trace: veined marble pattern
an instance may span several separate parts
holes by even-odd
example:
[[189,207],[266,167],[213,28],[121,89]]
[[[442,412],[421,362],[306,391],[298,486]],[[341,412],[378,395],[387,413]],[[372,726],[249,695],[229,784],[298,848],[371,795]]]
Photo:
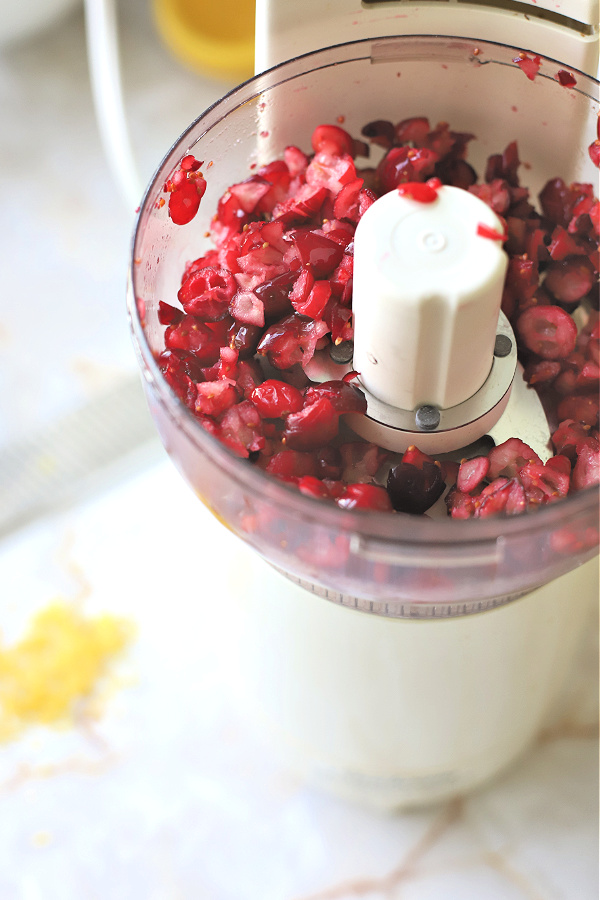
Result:
[[[4,642],[16,641],[36,611],[60,596],[91,614],[106,610],[132,619],[138,636],[114,675],[98,721],[78,720],[67,729],[37,728],[0,747],[0,900],[445,900],[595,900],[598,896],[597,620],[590,622],[587,646],[583,647],[562,706],[532,749],[488,787],[438,808],[385,817],[317,793],[283,768],[237,707],[230,686],[239,676],[232,641],[235,625],[218,571],[235,552],[231,537],[211,520],[167,461],[151,466],[144,457],[138,471],[75,508],[43,519],[0,543],[0,619]],[[91,102],[81,10],[34,39],[0,53],[0,168],[3,288],[0,309],[0,448],[67,412],[136,369],[124,314],[124,286],[133,213],[124,207],[102,154]],[[119,3],[126,99],[142,179],[147,179],[170,144],[193,118],[230,86],[203,80],[180,68],[160,44],[150,25],[148,0]],[[182,520],[197,524],[188,533],[177,526]],[[203,602],[194,599],[189,586],[198,586]]]
[[237,541],[204,510],[167,460],[125,481],[75,509],[41,521],[4,542],[0,554],[4,636],[12,641],[36,610],[58,596],[77,602],[91,615],[105,610],[135,621],[137,638],[115,674],[101,719],[60,730],[38,728],[0,749],[0,897],[4,900],[105,898],[163,900],[355,900],[594,900],[598,895],[597,627],[593,620],[563,701],[533,748],[487,787],[438,807],[393,815],[374,813],[316,792],[282,767],[236,705],[229,686],[240,674],[234,654],[235,627],[218,573],[235,558]]

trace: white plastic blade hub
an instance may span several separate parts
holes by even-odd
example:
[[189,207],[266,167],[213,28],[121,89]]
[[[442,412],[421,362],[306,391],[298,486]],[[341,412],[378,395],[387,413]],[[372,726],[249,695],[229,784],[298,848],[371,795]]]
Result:
[[508,260],[500,240],[477,233],[480,225],[502,236],[504,225],[488,205],[464,189],[442,185],[434,202],[424,203],[393,190],[376,201],[362,217],[355,232],[353,294],[354,332],[354,367],[367,391],[383,402],[405,410],[415,410],[426,404],[444,409],[458,405],[476,393],[488,377],[492,364],[502,293]]

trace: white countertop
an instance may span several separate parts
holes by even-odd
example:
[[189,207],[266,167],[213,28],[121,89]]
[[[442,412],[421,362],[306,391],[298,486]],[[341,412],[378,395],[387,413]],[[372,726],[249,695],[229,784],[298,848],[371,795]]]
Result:
[[[37,611],[58,597],[81,604],[86,613],[111,612],[135,623],[135,638],[116,671],[119,679],[96,723],[80,722],[67,729],[35,728],[0,746],[0,900],[352,900],[595,900],[598,896],[597,621],[593,621],[571,677],[565,701],[532,749],[495,782],[472,795],[432,809],[386,817],[317,793],[282,767],[263,738],[252,730],[230,687],[239,673],[230,638],[229,606],[219,572],[239,547],[199,504],[154,441],[83,497],[22,527],[0,541],[1,626],[3,641],[15,641]],[[22,45],[0,53],[0,173],[4,287],[0,304],[0,451],[113,387],[137,370],[124,313],[124,287],[133,211],[124,208],[99,146],[88,81],[82,13],[78,10],[58,26]],[[169,145],[196,115],[230,86],[187,73],[169,55],[154,35],[147,2],[129,0],[123,10],[122,44],[128,113],[142,177],[146,180]]]

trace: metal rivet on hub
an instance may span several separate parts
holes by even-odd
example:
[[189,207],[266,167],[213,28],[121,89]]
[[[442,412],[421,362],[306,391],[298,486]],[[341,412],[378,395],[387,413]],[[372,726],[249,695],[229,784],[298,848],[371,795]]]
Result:
[[440,423],[440,411],[434,406],[425,405],[416,410],[415,415],[415,420],[417,427],[424,431],[431,431],[436,429]]
[[496,336],[494,350],[494,356],[501,358],[508,356],[511,352],[512,348],[512,342],[509,336],[505,334],[497,334]]
[[346,364],[351,362],[353,357],[353,341],[343,341],[338,344],[332,344],[329,351],[332,361],[339,364]]

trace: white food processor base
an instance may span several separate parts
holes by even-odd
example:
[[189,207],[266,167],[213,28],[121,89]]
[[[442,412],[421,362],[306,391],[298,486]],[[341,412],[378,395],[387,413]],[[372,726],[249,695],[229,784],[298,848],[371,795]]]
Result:
[[496,775],[531,744],[562,691],[584,631],[592,620],[591,599],[598,596],[598,563],[596,559],[507,605],[476,615],[436,620],[390,619],[344,608],[294,585],[248,549],[240,548],[242,555],[230,575],[230,595],[239,597],[239,668],[235,680],[241,703],[254,727],[260,729],[285,765],[318,788],[348,800],[387,811],[427,805],[467,792]]

